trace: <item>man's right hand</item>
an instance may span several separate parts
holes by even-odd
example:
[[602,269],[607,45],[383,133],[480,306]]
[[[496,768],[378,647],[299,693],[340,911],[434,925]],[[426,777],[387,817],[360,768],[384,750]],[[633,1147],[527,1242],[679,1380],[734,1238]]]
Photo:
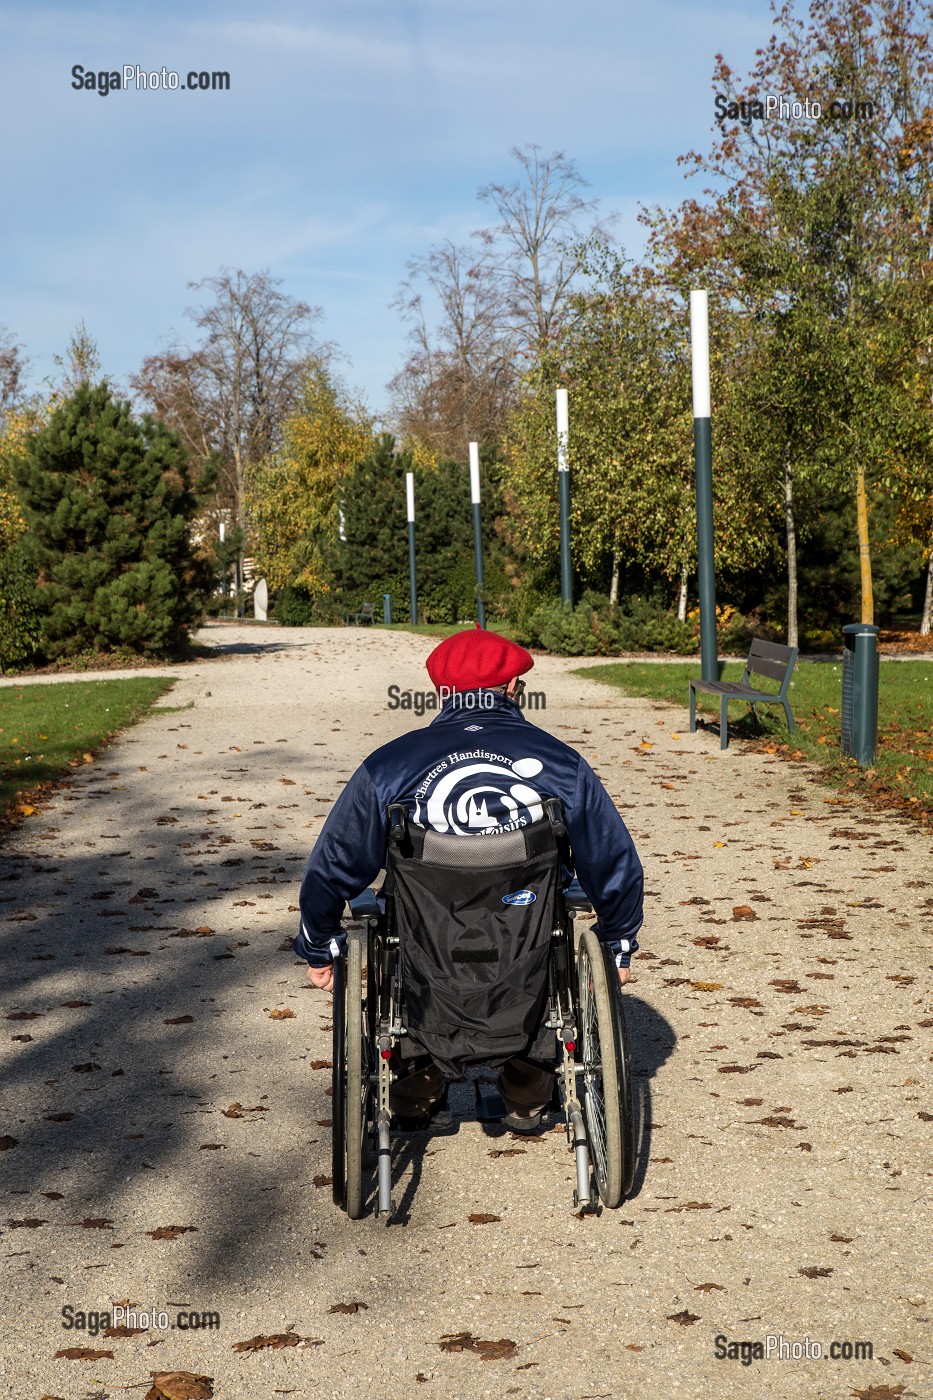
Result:
[[316,988],[326,991],[333,990],[334,972],[333,964],[322,967],[308,967],[307,974],[312,985]]

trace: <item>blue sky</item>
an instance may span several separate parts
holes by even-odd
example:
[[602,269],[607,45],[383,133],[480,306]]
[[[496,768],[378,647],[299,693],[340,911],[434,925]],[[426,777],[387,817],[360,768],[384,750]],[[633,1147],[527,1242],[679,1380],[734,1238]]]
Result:
[[[49,374],[81,319],[98,342],[104,369],[118,384],[172,339],[195,334],[184,313],[193,298],[186,286],[228,267],[270,271],[288,293],[324,309],[320,333],[343,351],[342,375],[379,412],[386,404],[385,385],[405,357],[405,329],[390,306],[408,261],[447,237],[459,241],[490,218],[475,195],[480,184],[512,178],[509,148],[531,142],[575,158],[603,212],[619,211],[616,234],[630,253],[642,248],[636,216],[640,203],[676,205],[689,191],[676,155],[708,145],[713,122],[712,66],[718,49],[742,72],[773,29],[767,0],[703,4],[658,0],[649,7],[626,0],[579,0],[575,8],[549,0],[318,0],[214,3],[47,3],[8,4],[0,16],[3,218],[0,222],[0,320],[29,353],[33,387]],[[230,92],[74,91],[71,69],[120,70],[125,63],[149,69],[230,71]]]

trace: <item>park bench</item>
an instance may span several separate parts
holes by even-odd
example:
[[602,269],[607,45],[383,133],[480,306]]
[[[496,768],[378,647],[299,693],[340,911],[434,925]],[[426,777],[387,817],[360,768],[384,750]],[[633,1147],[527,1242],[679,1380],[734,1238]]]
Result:
[[366,602],[361,605],[360,610],[355,614],[354,619],[355,625],[374,624],[374,604],[371,602]]
[[[794,733],[794,722],[787,692],[798,654],[798,648],[753,638],[741,682],[722,682],[691,679],[689,683],[690,731],[696,731],[696,692],[719,695],[721,699],[721,715],[720,726],[721,750],[728,747],[727,705],[730,701],[739,700],[750,704],[757,720],[757,704],[781,704],[784,709],[789,732]],[[757,674],[781,682],[777,693],[758,689],[749,684],[751,677]]]

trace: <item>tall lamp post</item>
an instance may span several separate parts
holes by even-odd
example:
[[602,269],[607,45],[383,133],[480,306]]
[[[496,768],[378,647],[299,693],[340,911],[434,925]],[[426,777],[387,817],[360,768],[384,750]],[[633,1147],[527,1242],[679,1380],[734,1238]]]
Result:
[[470,441],[469,448],[470,476],[477,599],[477,618],[481,628],[486,628],[486,613],[483,595],[484,583],[481,514],[481,503],[478,444]]
[[711,413],[708,316],[708,295],[706,291],[694,290],[690,292],[690,309],[697,520],[698,575],[700,618],[701,679],[714,682],[718,677],[715,592],[711,434]]
[[560,543],[561,600],[564,607],[572,607],[572,582],[570,540],[570,495],[569,464],[567,447],[569,426],[568,393],[566,389],[559,388],[556,392],[556,408],[557,430]]
[[410,589],[410,619],[412,624],[417,624],[417,595],[415,549],[415,515],[414,492],[414,474],[406,471],[406,489],[408,532]]

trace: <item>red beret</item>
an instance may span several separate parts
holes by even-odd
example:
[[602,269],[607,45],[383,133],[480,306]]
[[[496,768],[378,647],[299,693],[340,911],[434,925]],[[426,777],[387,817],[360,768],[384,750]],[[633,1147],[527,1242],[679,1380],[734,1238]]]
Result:
[[436,688],[463,691],[499,686],[531,669],[535,662],[528,651],[498,634],[481,629],[477,622],[475,630],[457,633],[442,641],[427,658],[426,665],[431,680]]

